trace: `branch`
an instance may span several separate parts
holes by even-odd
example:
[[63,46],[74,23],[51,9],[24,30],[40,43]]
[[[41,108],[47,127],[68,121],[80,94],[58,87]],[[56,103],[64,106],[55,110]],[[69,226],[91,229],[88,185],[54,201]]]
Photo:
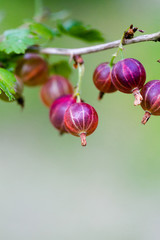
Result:
[[[121,40],[117,40],[115,41],[103,44],[93,46],[89,47],[79,48],[72,49],[58,48],[45,48],[40,50],[41,53],[46,54],[63,55],[68,56],[81,55],[86,54],[93,53],[101,51],[110,49],[115,48],[119,46]],[[135,43],[150,41],[160,41],[160,32],[155,33],[146,35],[139,36],[131,39],[128,39],[124,40],[123,45],[127,45]]]

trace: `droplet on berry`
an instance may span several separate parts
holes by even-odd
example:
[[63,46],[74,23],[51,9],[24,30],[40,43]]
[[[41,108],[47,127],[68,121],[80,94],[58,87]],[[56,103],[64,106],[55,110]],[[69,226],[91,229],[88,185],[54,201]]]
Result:
[[146,124],[146,123],[149,119],[151,117],[151,113],[153,115],[160,115],[160,80],[154,80],[147,82],[144,86],[141,91],[141,94],[143,98],[143,100],[141,104],[142,107],[145,111],[145,113],[141,122],[143,123],[141,124]]
[[143,86],[145,82],[146,78],[146,74],[145,70],[143,66],[138,60],[131,58],[127,58],[116,63],[113,68],[111,73],[112,81],[116,88],[120,91],[124,93],[131,94],[132,92],[135,98],[134,104],[135,106],[140,104],[143,98],[142,97],[140,93],[140,90]]
[[15,74],[23,81],[25,85],[31,86],[35,86],[40,85],[44,83],[48,80],[48,66],[46,62],[42,57],[35,53],[26,53],[23,57],[23,58],[18,61],[15,71]]
[[98,90],[100,90],[99,96],[98,98],[99,100],[102,99],[103,95],[106,93],[112,93],[118,90],[116,88],[113,84],[111,78],[111,69],[109,65],[109,63],[105,62],[98,65],[98,66],[95,70],[93,76],[93,81]]
[[75,136],[77,136],[81,138],[81,144],[82,146],[86,146],[87,142],[86,141],[86,136],[87,136],[93,133],[97,127],[98,123],[98,115],[95,109],[90,105],[86,103],[80,102],[79,103],[75,103],[71,105],[70,106],[66,111],[64,115],[64,120],[65,126],[69,133],[70,133]]
[[59,97],[64,95],[73,94],[73,87],[71,83],[70,83],[68,79],[64,78],[63,76],[57,75],[52,75],[49,79],[42,87],[40,93],[41,98],[44,104],[48,107],[50,107],[52,105],[53,101],[57,99]]
[[60,134],[67,133],[67,131],[64,124],[64,116],[65,112],[70,105],[76,102],[76,99],[71,95],[66,95],[58,98],[53,102],[50,108],[50,112],[49,114],[50,120],[53,126],[58,130],[59,130]]

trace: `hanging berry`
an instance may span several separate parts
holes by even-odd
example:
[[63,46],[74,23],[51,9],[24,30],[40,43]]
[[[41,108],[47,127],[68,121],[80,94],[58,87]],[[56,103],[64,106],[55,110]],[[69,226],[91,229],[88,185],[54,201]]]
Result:
[[116,91],[118,91],[117,90],[113,84],[111,80],[111,69],[109,65],[109,63],[105,62],[106,63],[101,63],[95,70],[93,76],[93,81],[98,90],[100,90],[99,96],[98,98],[99,100],[102,99],[103,95],[106,93],[112,93]]
[[151,117],[151,113],[153,115],[160,115],[160,80],[153,80],[145,84],[141,91],[141,94],[143,98],[143,100],[141,104],[142,107],[145,111],[145,113],[141,122],[143,123],[141,124],[146,124],[146,123],[149,119]]
[[48,80],[48,66],[46,62],[42,57],[35,53],[27,53],[22,57],[24,58],[20,59],[17,65],[15,70],[15,74],[20,78],[21,78],[25,85],[31,86],[35,86],[40,85],[44,83]]
[[59,130],[60,134],[67,133],[67,131],[64,125],[64,116],[65,112],[70,105],[76,102],[76,99],[71,95],[67,95],[60,97],[54,101],[52,105],[51,106],[49,115],[50,119],[51,122],[54,127]]
[[73,94],[73,87],[71,83],[70,83],[68,79],[64,78],[63,76],[57,75],[52,75],[49,79],[42,87],[40,93],[41,98],[43,103],[48,107],[50,107],[52,105],[53,101],[57,99],[59,97],[64,95]]
[[135,106],[140,104],[143,98],[142,97],[140,93],[140,90],[143,86],[145,82],[146,78],[146,74],[145,70],[143,66],[138,60],[131,58],[127,58],[116,63],[113,68],[111,73],[112,81],[116,88],[121,92],[123,92],[129,94],[133,93],[133,94],[135,98],[134,104]]
[[77,136],[81,138],[81,144],[82,146],[86,146],[87,142],[86,141],[86,136],[87,136],[93,133],[97,127],[98,123],[98,115],[95,109],[90,105],[86,103],[80,102],[79,103],[75,103],[71,105],[70,106],[66,111],[64,115],[64,120],[65,126],[69,133],[70,133],[75,136]]

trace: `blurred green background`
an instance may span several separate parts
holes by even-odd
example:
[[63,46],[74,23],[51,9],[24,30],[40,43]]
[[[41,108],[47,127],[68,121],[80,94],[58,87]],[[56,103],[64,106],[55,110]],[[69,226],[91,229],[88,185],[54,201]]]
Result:
[[[87,138],[88,145],[83,149],[80,144],[80,139],[69,135],[59,136],[58,132],[50,125],[48,114],[48,109],[44,107],[39,98],[39,88],[25,88],[25,94],[26,106],[23,113],[15,102],[10,104],[0,101],[0,194],[0,240],[6,240],[90,240],[103,240],[107,239],[114,240],[147,240],[151,239],[159,240],[160,232],[159,224],[160,218],[160,118],[152,116],[148,123],[144,126],[140,123],[144,113],[141,107],[133,107],[133,95],[123,94],[119,92],[105,96],[101,102],[97,101],[98,90],[93,86],[92,75],[95,68],[99,63],[110,59],[115,50],[110,50],[84,56],[86,70],[82,88],[82,97],[87,102],[95,107],[99,116],[99,125],[95,133]],[[131,23],[144,30],[146,34],[160,31],[159,17],[160,1],[130,0],[83,0],[79,1],[67,0],[44,0],[45,5],[55,11],[66,9],[70,10],[73,18],[81,20],[101,30],[109,41],[119,39],[123,32]],[[160,56],[160,43],[148,42],[127,46],[125,48],[123,56],[137,58],[145,66],[147,74],[147,81],[160,78],[160,66],[156,61]],[[0,9],[5,12],[5,19],[1,22],[0,33],[7,29],[14,28],[21,24],[23,20],[31,17],[34,13],[34,1],[28,0],[16,0],[12,1],[6,0],[0,0]],[[89,45],[78,40],[65,37],[52,42],[54,47],[80,47]],[[77,73],[75,70],[71,78],[72,83],[76,85]],[[53,61],[67,58],[53,56]]]

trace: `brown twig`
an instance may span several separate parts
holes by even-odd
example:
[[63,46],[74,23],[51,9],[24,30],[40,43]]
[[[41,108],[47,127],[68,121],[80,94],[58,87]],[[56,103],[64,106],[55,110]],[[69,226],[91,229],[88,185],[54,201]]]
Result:
[[[69,49],[63,48],[44,48],[40,50],[40,53],[47,54],[61,55],[70,56],[81,55],[93,53],[101,51],[110,49],[115,48],[119,46],[121,40],[117,40],[115,41],[103,44],[88,47],[80,48]],[[143,35],[129,39],[124,40],[123,45],[127,45],[135,43],[145,42],[150,41],[156,41],[154,42],[160,41],[160,32],[159,32],[151,34]]]

